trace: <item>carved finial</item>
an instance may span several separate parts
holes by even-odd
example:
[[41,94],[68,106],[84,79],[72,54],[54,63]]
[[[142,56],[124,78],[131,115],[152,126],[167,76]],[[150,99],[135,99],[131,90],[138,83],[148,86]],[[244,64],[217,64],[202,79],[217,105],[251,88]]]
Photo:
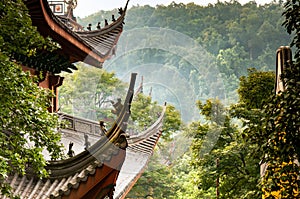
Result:
[[121,134],[117,140],[118,141],[114,144],[117,146],[122,149],[123,149],[127,148],[128,144],[126,137],[126,134]]
[[77,6],[77,0],[65,0],[65,2],[70,8],[75,9]]

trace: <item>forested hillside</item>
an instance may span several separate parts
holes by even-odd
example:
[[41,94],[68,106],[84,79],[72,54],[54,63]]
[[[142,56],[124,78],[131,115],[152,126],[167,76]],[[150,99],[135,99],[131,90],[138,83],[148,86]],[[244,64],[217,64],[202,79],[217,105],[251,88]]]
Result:
[[[281,25],[283,21],[282,14],[283,8],[281,3],[273,3],[261,6],[253,2],[242,5],[236,1],[231,2],[219,3],[203,7],[193,3],[185,4],[174,2],[167,6],[160,5],[156,7],[146,6],[136,6],[129,9],[126,19],[125,29],[119,41],[116,56],[105,64],[104,68],[110,71],[115,71],[118,77],[122,78],[130,72],[137,72],[144,77],[145,89],[146,93],[152,91],[153,98],[161,103],[167,101],[173,104],[182,112],[182,116],[185,121],[189,121],[198,116],[197,112],[193,111],[188,107],[195,107],[195,100],[204,100],[217,97],[227,103],[237,101],[236,91],[240,77],[247,74],[247,68],[254,68],[267,71],[274,70],[275,63],[274,58],[277,47],[290,44],[290,38]],[[78,21],[85,25],[92,23],[94,29],[99,21],[104,25],[104,19],[110,19],[112,14],[117,15],[117,10],[101,11]]]
[[[155,8],[150,6],[136,6],[128,10],[126,21],[125,30],[131,30],[136,28],[153,27],[161,27],[171,29],[185,34],[194,39],[207,50],[211,53],[217,56],[220,50],[225,49],[232,48],[237,45],[243,47],[249,59],[256,59],[263,54],[277,49],[280,44],[285,45],[289,43],[289,37],[281,26],[283,19],[281,15],[283,11],[282,5],[278,3],[267,4],[262,6],[257,5],[254,1],[243,5],[236,1],[222,2],[204,7],[193,3],[185,4],[181,3],[179,4],[173,3],[167,6],[159,5]],[[79,21],[86,26],[89,23],[95,24],[99,21],[104,21],[104,18],[110,19],[110,15],[118,12],[114,10],[110,12],[101,11]],[[270,65],[274,63],[270,59],[265,63]]]

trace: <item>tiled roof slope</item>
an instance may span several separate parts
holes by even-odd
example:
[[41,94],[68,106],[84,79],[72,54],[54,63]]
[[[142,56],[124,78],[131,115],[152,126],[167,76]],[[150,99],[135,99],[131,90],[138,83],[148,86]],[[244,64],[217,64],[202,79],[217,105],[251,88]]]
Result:
[[[125,149],[128,145],[125,134],[127,123],[130,113],[130,107],[133,95],[136,74],[132,74],[129,89],[127,93],[123,108],[117,119],[106,135],[100,138],[96,143],[86,150],[74,157],[58,161],[51,161],[46,168],[49,172],[49,177],[41,179],[38,178],[34,175],[19,176],[17,173],[7,178],[7,182],[11,185],[14,195],[19,195],[23,199],[38,199],[61,198],[68,198],[72,199],[83,198],[89,199],[98,198],[100,199],[106,197],[112,198],[114,188],[117,178],[125,157]],[[0,194],[0,198],[7,199],[2,196]]]
[[116,21],[98,30],[90,31],[74,31],[68,26],[58,17],[53,14],[48,4],[47,0],[24,0],[25,3],[29,10],[33,24],[44,37],[49,36],[59,43],[62,47],[63,54],[68,56],[72,62],[82,61],[86,63],[97,67],[101,67],[104,61],[109,58],[114,52],[117,42],[122,31],[126,12],[129,0],[127,2],[124,10]]
[[[17,174],[11,176],[7,179],[11,186],[14,190],[14,195],[19,195],[21,199],[37,199],[60,198],[64,197],[71,198],[70,194],[73,189],[75,190],[84,183],[86,183],[89,178],[95,177],[97,169],[99,174],[101,171],[104,175],[104,171],[109,169],[104,163],[96,160],[85,168],[77,172],[73,175],[67,176],[63,178],[59,179],[53,179],[49,178],[43,179],[38,179],[33,176],[20,176]],[[105,176],[109,176],[109,173],[106,173]],[[6,197],[2,197],[3,199],[7,199]],[[113,172],[112,168],[110,172]]]
[[150,127],[142,133],[131,137],[127,139],[128,141],[128,146],[126,150],[126,157],[121,170],[119,176],[117,180],[116,187],[114,195],[114,199],[118,199],[125,198],[126,195],[130,190],[142,174],[144,170],[147,165],[149,160],[153,153],[154,148],[156,145],[162,133],[162,129],[164,116],[166,108],[166,106],[164,106],[163,110],[160,116],[156,122]]

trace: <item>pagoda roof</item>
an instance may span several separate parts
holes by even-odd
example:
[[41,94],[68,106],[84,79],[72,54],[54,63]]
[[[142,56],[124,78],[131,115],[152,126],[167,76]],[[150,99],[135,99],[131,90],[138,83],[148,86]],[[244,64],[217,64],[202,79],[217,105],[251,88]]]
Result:
[[[37,199],[60,198],[70,198],[74,199],[79,198],[87,198],[91,199],[96,198],[103,198],[107,197],[112,198],[115,185],[119,172],[123,164],[125,157],[125,150],[128,145],[125,134],[128,119],[130,115],[130,109],[136,76],[136,73],[132,74],[128,92],[127,93],[123,108],[115,122],[108,131],[105,136],[100,137],[98,141],[86,150],[79,154],[67,159],[56,161],[50,161],[46,168],[49,172],[49,176],[41,179],[37,178],[35,174],[30,174],[30,170],[26,176],[21,176],[17,174],[12,175],[7,178],[7,182],[11,185],[14,195],[19,195],[21,199]],[[5,199],[7,197],[0,197]]]
[[102,67],[103,62],[114,54],[117,42],[123,29],[124,20],[129,0],[127,2],[123,12],[121,14],[115,21],[108,25],[98,30],[92,30],[92,31],[81,29],[80,31],[74,30],[64,22],[63,23],[64,19],[53,14],[49,6],[47,0],[24,0],[25,3],[29,10],[29,14],[30,14],[33,25],[36,26],[41,35],[45,36],[45,37],[49,36],[59,43],[62,48],[62,53],[69,57],[70,61],[73,63],[78,61],[82,61],[88,64],[98,67]]
[[156,145],[162,133],[163,120],[165,115],[166,106],[164,106],[160,116],[154,124],[140,134],[132,136],[129,138],[127,138],[128,142],[128,146],[126,150],[126,157],[119,175],[117,181],[114,195],[114,199],[123,199],[131,189],[140,177],[144,171],[153,153],[154,148]]

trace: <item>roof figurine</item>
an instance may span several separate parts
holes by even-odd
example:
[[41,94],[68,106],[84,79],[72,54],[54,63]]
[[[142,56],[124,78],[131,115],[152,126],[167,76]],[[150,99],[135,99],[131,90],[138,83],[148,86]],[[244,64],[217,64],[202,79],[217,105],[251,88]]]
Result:
[[92,24],[88,24],[87,30],[88,29],[90,32],[91,30],[91,28]]
[[118,97],[117,102],[111,101],[112,104],[114,108],[115,109],[110,112],[114,113],[112,114],[119,115],[123,107],[123,105],[121,101],[121,98],[119,98]]
[[76,19],[73,14],[73,10],[77,7],[77,0],[65,0],[65,2],[67,5],[67,17],[73,20],[77,20]]
[[107,19],[105,19],[105,26],[108,26],[109,25]]
[[100,27],[101,22],[98,22],[96,27],[99,31],[101,29],[101,25]]
[[116,20],[114,15],[112,13],[112,21],[115,22]]
[[68,157],[73,157],[75,154],[74,150],[72,148],[74,144],[75,143],[70,142],[69,144],[69,148],[68,153],[67,152]]
[[99,123],[101,132],[102,135],[106,135],[107,131],[106,127],[105,122],[101,120]]
[[122,7],[118,8],[118,12],[121,16],[123,13],[124,12]]

